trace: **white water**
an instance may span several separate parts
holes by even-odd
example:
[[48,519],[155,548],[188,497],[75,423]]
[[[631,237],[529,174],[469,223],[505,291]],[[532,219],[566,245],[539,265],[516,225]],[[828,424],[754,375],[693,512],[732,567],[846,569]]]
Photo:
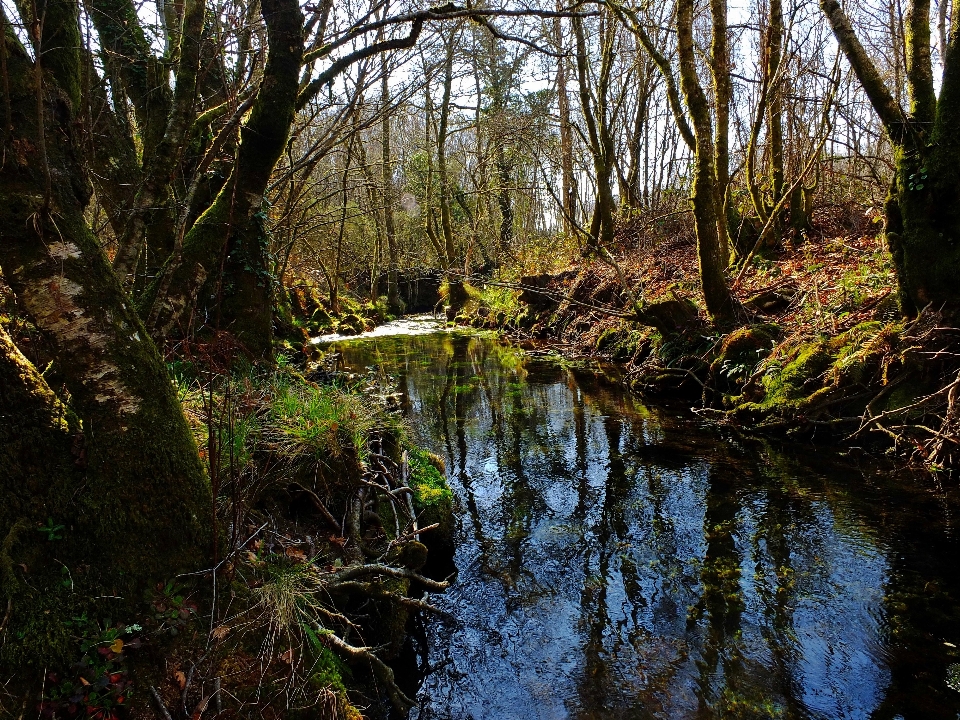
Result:
[[429,334],[448,330],[444,320],[429,314],[409,316],[377,326],[373,330],[356,335],[343,335],[335,333],[319,336],[311,339],[310,343],[316,345],[345,340],[360,340],[400,335],[411,336]]

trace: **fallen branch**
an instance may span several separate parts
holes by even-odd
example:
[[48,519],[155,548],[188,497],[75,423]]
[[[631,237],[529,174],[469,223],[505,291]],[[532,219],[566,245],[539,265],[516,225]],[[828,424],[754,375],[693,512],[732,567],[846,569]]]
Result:
[[331,589],[345,582],[369,575],[385,575],[389,577],[414,580],[421,584],[427,589],[434,592],[442,592],[449,587],[449,581],[436,581],[409,570],[376,563],[351,566],[331,573],[329,577],[324,579]]
[[384,684],[387,694],[395,708],[402,713],[406,713],[415,706],[415,702],[402,692],[397,686],[393,670],[374,654],[373,648],[352,646],[334,634],[319,628],[321,632],[318,634],[322,641],[345,656],[348,661],[357,662],[368,662],[376,677]]

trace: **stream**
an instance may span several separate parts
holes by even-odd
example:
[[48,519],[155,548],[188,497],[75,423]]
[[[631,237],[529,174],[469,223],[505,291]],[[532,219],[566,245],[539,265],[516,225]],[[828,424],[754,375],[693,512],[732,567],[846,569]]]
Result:
[[443,457],[457,504],[456,581],[446,593],[427,598],[454,618],[425,618],[419,629],[416,720],[532,720],[640,718],[960,718],[960,540],[956,526],[960,497],[928,478],[897,475],[882,465],[837,447],[739,441],[707,426],[689,412],[650,407],[585,366],[523,351],[489,334],[451,331],[423,318],[390,324],[370,337],[324,339],[350,369],[378,368],[395,379],[416,440]]

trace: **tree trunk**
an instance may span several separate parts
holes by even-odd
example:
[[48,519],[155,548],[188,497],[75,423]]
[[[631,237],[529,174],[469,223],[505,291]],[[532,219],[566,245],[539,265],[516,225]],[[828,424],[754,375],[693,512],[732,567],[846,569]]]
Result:
[[[779,203],[784,192],[785,182],[784,142],[783,133],[783,90],[784,80],[780,65],[782,60],[784,32],[782,0],[770,0],[770,31],[769,54],[767,69],[769,80],[768,126],[770,139],[770,177],[772,192],[770,205],[771,209]],[[782,234],[782,225],[781,218],[774,218],[773,244],[779,244]]]
[[508,258],[512,256],[514,214],[510,192],[510,188],[512,184],[511,171],[511,164],[508,160],[502,142],[497,147],[495,155],[498,180],[498,203],[501,215],[501,220],[499,236],[500,254]]
[[720,260],[723,267],[730,265],[731,254],[730,241],[727,219],[727,207],[730,181],[729,176],[730,155],[729,151],[730,111],[732,92],[730,73],[730,58],[728,38],[727,5],[726,0],[711,0],[713,28],[711,71],[713,75],[716,119],[715,152],[716,178],[716,209],[720,250]]
[[895,174],[886,205],[886,238],[897,270],[901,308],[907,314],[913,314],[928,305],[957,307],[960,303],[960,206],[960,135],[955,131],[960,124],[960,50],[957,26],[960,22],[960,12],[954,15],[955,27],[947,48],[939,99],[935,94],[931,62],[930,0],[914,0],[907,8],[905,37],[907,61],[906,66],[910,113],[905,114],[860,42],[848,18],[836,0],[821,0],[820,4],[839,44],[884,126],[894,148]]
[[466,296],[462,277],[457,272],[455,266],[456,255],[450,206],[451,193],[447,168],[446,150],[453,78],[453,59],[457,33],[454,29],[446,43],[444,66],[443,93],[437,135],[437,168],[439,184],[439,195],[438,202],[440,214],[442,241],[447,260],[446,277],[448,288],[448,319],[452,319],[463,306]]
[[613,59],[613,38],[609,30],[601,33],[603,45],[601,64],[595,97],[592,92],[585,36],[582,18],[573,18],[576,43],[576,57],[580,99],[593,161],[597,187],[597,197],[588,242],[608,251],[614,239],[614,218],[616,207],[612,185],[613,157],[613,141],[607,125],[607,94]]
[[[79,464],[83,445],[75,442],[81,432],[77,419],[52,392],[38,371],[20,352],[0,324],[0,498],[0,613],[9,610],[12,623],[10,632],[27,633],[17,642],[0,645],[0,666],[7,677],[12,670],[22,673],[24,664],[35,670],[35,664],[65,659],[73,645],[71,634],[61,622],[43,622],[44,615],[69,598],[62,584],[61,566],[54,560],[54,550],[60,561],[75,567],[77,561],[89,560],[76,552],[78,514],[74,510],[73,496],[84,487],[84,474]],[[36,530],[40,527],[67,526],[72,530],[70,547],[51,542]],[[29,571],[29,577],[22,571],[24,565]],[[53,534],[65,538],[63,531]]]
[[263,197],[273,169],[284,149],[294,117],[303,45],[303,16],[294,0],[263,0],[261,5],[268,36],[268,56],[263,79],[249,118],[241,130],[241,140],[231,175],[213,203],[199,218],[165,266],[163,272],[145,292],[141,304],[148,326],[159,337],[166,337],[178,329],[185,332],[201,288],[221,268],[226,250],[228,284],[221,288],[224,303],[218,308],[219,293],[211,293],[203,299],[213,317],[221,313],[224,329],[232,332],[254,357],[272,357],[272,305],[274,279],[268,251],[267,218]]
[[[79,64],[43,74],[43,87],[38,87],[39,72],[21,46],[8,33],[5,47],[10,78],[8,103],[14,120],[13,140],[25,149],[22,162],[7,162],[0,173],[0,226],[5,228],[0,244],[0,266],[24,313],[30,317],[55,347],[55,368],[70,394],[71,404],[83,430],[84,484],[72,486],[74,503],[56,523],[64,525],[63,536],[75,558],[82,558],[84,582],[100,585],[132,606],[145,588],[202,565],[211,549],[212,507],[209,488],[195,444],[164,363],[82,215],[91,192],[78,159],[71,99],[61,89],[61,79],[80,72]],[[25,369],[5,340],[3,355],[7,374],[11,364],[21,367],[20,393],[34,397],[27,405],[49,419],[61,410],[29,369]],[[1,506],[14,507],[28,500],[42,506],[42,496],[64,478],[32,477],[19,496],[0,498]],[[65,466],[63,429],[47,425],[51,439],[48,469]],[[44,632],[26,616],[12,618],[10,627],[32,633]],[[12,540],[4,548],[8,556],[23,549]],[[10,539],[11,526],[0,529]]]
[[384,61],[381,89],[381,110],[382,114],[381,133],[382,172],[384,212],[384,224],[389,262],[387,274],[387,290],[388,306],[391,313],[399,315],[403,311],[398,288],[398,266],[399,262],[394,212],[395,192],[394,188],[391,143],[391,116],[387,109],[390,103],[389,82],[389,74],[387,70],[387,60]]
[[676,16],[681,89],[687,102],[693,127],[695,158],[691,201],[694,213],[702,288],[708,313],[716,320],[731,320],[735,315],[734,303],[724,273],[723,255],[719,234],[719,218],[717,212],[717,174],[714,162],[715,152],[712,126],[707,98],[699,82],[694,51],[693,30],[694,0],[678,0]]
[[[564,234],[570,236],[573,232],[576,221],[576,190],[573,165],[573,133],[570,112],[570,105],[567,93],[567,61],[565,55],[557,58],[557,81],[561,166],[561,196]],[[566,46],[562,34],[562,18],[556,18],[554,28],[557,47],[562,52]]]

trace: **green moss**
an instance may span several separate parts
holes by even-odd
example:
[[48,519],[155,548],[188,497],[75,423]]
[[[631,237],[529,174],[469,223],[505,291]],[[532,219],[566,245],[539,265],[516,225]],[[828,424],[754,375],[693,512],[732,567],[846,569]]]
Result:
[[773,324],[762,324],[739,328],[727,335],[720,347],[719,357],[723,359],[740,359],[745,354],[752,354],[756,355],[757,351],[767,351],[772,348],[779,333],[779,327]]
[[[353,684],[353,674],[349,667],[333,652],[322,643],[320,636],[321,632],[306,624],[302,625],[310,656],[310,662],[308,683],[316,691],[321,692],[325,690],[331,692],[336,696],[337,716],[350,720],[358,720],[362,717],[358,710],[349,702],[347,686]],[[305,711],[302,715],[288,713],[287,717],[295,718],[299,716],[305,719],[316,717],[316,707]]]
[[454,529],[453,494],[446,480],[443,462],[441,458],[416,447],[409,447],[408,452],[411,474],[409,485],[414,491],[414,505],[420,517],[420,526],[439,524],[438,528],[423,536],[425,542],[437,559],[452,557]]
[[785,411],[789,409],[798,410],[811,399],[811,386],[829,367],[832,360],[827,343],[820,341],[813,341],[798,346],[795,350],[792,358],[781,366],[772,364],[763,378],[764,397],[760,405],[765,410]]
[[407,451],[411,470],[410,487],[415,491],[415,502],[422,508],[431,508],[452,506],[453,495],[444,476],[431,460],[430,455],[421,449],[414,448]]
[[[764,372],[760,385],[761,396],[728,398],[728,403],[734,406],[734,414],[742,420],[755,420],[767,415],[795,416],[814,409],[819,402],[848,393],[854,396],[856,388],[883,381],[885,358],[890,357],[903,326],[899,323],[885,323],[869,320],[831,338],[808,339],[776,348],[770,358],[766,359],[760,367]],[[738,347],[744,353],[749,346],[742,334],[735,342],[728,338],[723,347]]]
[[365,324],[363,320],[359,315],[351,313],[344,316],[337,324],[337,332],[344,335],[352,335],[362,333],[365,329]]
[[511,288],[488,285],[481,289],[478,293],[479,306],[477,312],[482,313],[484,317],[491,318],[497,326],[502,326],[517,319],[523,310],[523,306],[519,301],[520,291]]

